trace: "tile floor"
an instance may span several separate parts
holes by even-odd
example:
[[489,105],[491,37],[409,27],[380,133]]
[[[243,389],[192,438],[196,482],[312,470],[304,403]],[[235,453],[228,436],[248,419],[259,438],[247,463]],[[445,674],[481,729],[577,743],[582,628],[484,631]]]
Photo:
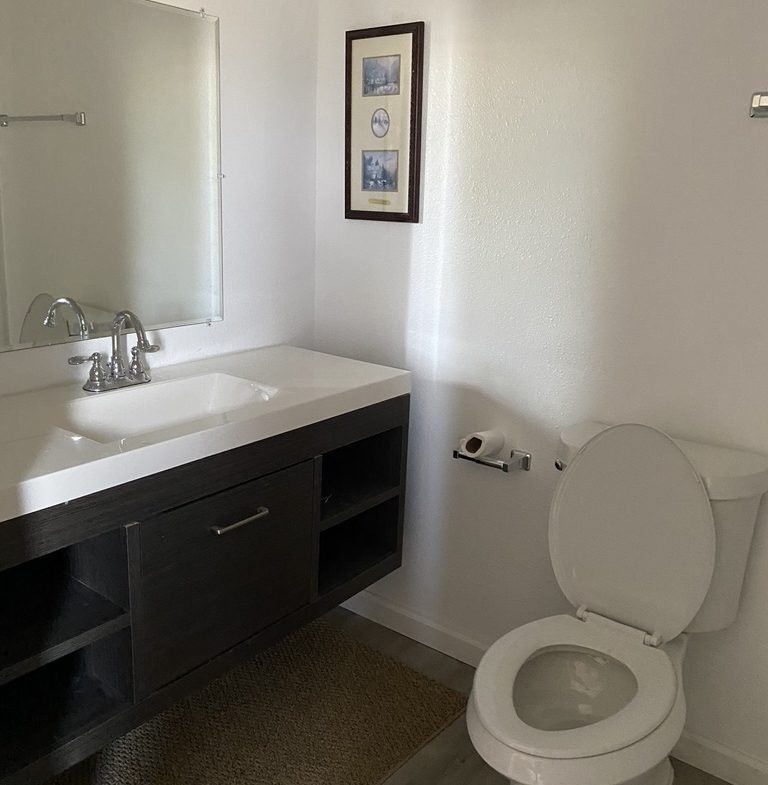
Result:
[[[434,739],[386,781],[385,785],[509,785],[508,781],[485,764],[474,750],[467,734],[464,718],[462,716]],[[331,612],[326,618],[349,632],[370,646],[459,691],[468,693],[472,685],[473,668],[346,610],[340,608]],[[723,781],[679,761],[673,761],[676,773],[675,785],[725,785]]]

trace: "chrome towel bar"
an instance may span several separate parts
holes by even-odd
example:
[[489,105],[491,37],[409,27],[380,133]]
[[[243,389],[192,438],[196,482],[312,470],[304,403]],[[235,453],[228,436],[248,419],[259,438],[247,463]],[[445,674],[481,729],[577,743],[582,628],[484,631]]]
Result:
[[4,114],[0,114],[0,127],[8,127],[10,123],[23,122],[55,122],[59,121],[64,122],[71,122],[78,126],[86,126],[86,116],[85,112],[77,112],[72,114],[39,115],[31,116],[12,116]]

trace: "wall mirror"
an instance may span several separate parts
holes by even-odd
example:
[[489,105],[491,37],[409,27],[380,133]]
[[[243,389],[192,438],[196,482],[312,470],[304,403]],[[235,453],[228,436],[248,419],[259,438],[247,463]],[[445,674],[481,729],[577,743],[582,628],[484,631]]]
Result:
[[[218,19],[149,0],[0,0],[0,350],[26,348],[107,335],[115,312],[126,308],[136,312],[148,329],[218,320],[222,317]],[[60,297],[73,298],[83,311],[84,323],[69,306],[57,309],[53,325],[43,326],[50,304]]]

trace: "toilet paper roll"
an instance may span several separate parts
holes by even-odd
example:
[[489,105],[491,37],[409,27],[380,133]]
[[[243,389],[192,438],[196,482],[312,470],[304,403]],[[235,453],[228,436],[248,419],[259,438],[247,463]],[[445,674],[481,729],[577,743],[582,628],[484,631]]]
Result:
[[475,432],[461,439],[459,446],[460,451],[469,456],[476,458],[492,456],[498,453],[504,447],[505,437],[501,432],[494,430]]

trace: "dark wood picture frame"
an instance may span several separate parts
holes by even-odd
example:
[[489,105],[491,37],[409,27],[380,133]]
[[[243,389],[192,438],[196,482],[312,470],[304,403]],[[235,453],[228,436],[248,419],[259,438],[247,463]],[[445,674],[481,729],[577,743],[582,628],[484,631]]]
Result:
[[[419,219],[420,199],[423,82],[425,22],[409,23],[356,30],[346,32],[345,106],[345,218],[358,219],[417,223]],[[407,204],[404,211],[369,210],[352,208],[353,185],[352,181],[353,107],[353,69],[359,66],[353,60],[353,43],[359,40],[403,35],[412,34],[410,74],[403,74],[398,78],[410,78],[410,102],[408,116],[409,126],[408,130],[409,150],[405,180],[408,185]],[[404,162],[398,160],[398,170]],[[397,155],[397,151],[386,150]]]

